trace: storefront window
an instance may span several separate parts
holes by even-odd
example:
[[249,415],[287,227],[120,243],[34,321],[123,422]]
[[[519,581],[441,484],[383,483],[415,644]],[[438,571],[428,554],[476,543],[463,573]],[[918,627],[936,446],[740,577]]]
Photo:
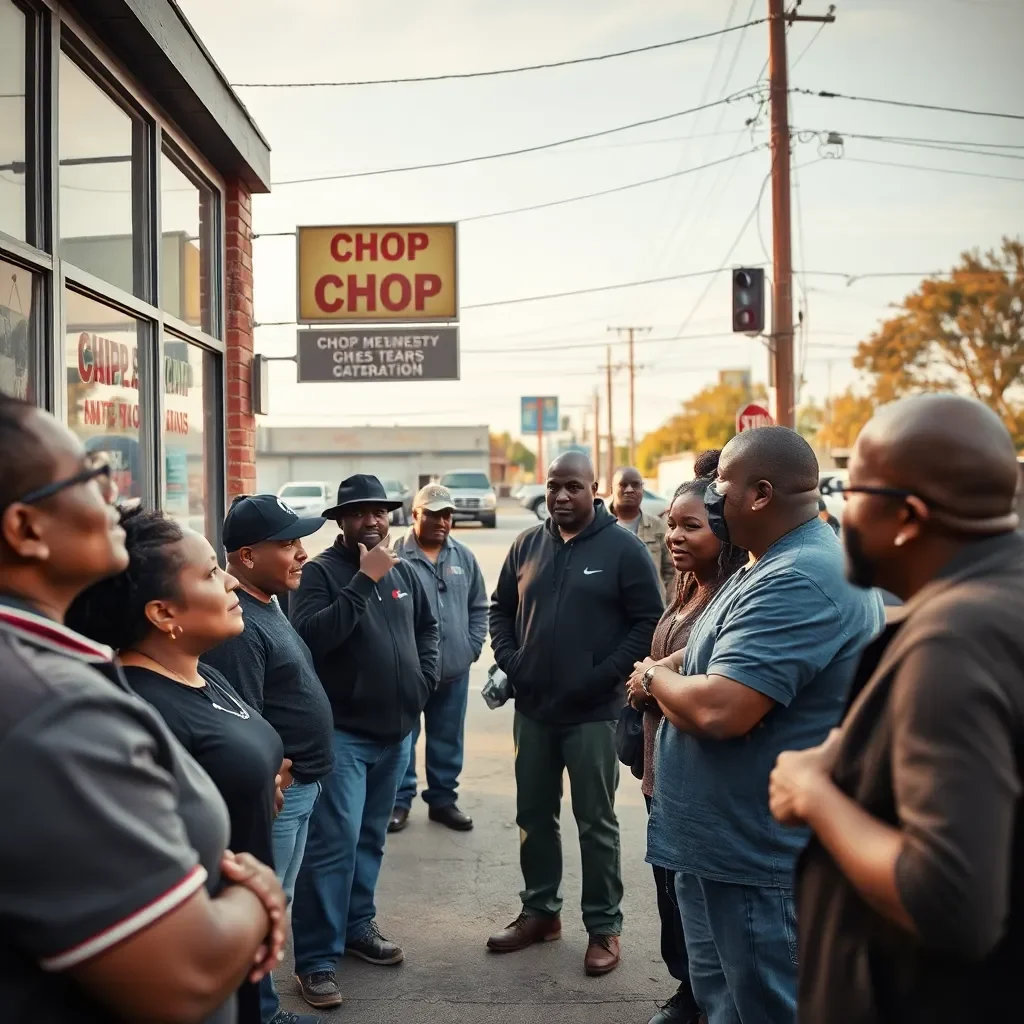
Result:
[[20,240],[26,240],[27,168],[26,91],[27,16],[23,11],[9,0],[0,0],[0,230]]
[[108,452],[122,500],[142,499],[144,455],[140,447],[140,398],[139,355],[140,321],[117,309],[68,289],[65,293],[67,395],[67,422],[89,451]]
[[72,264],[127,292],[146,298],[136,249],[141,226],[134,221],[133,182],[133,163],[140,161],[141,133],[134,118],[111,98],[69,55],[60,53],[59,114],[60,204],[61,256]]
[[212,538],[216,536],[215,525],[210,518],[218,513],[209,501],[211,460],[216,456],[208,450],[215,441],[215,432],[212,428],[216,411],[214,404],[215,357],[197,346],[165,333],[163,366],[165,471],[163,509],[183,525]]
[[175,158],[165,153],[161,155],[161,232],[162,238],[160,300],[162,309],[189,324],[212,334],[212,317],[210,260],[214,227],[215,194],[209,187],[197,184]]
[[34,402],[35,343],[32,321],[34,278],[29,271],[0,259],[0,392]]

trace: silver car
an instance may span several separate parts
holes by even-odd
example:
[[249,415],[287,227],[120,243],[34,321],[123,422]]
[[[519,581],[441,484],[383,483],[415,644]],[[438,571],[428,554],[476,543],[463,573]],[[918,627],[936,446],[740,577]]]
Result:
[[440,484],[449,490],[456,508],[453,514],[453,522],[478,522],[486,528],[496,528],[496,516],[497,498],[496,493],[486,473],[476,470],[457,470],[445,474],[441,477]]
[[276,495],[298,514],[302,516],[319,516],[323,510],[334,504],[334,496],[330,487],[326,482],[318,481],[296,481],[287,483],[279,489]]

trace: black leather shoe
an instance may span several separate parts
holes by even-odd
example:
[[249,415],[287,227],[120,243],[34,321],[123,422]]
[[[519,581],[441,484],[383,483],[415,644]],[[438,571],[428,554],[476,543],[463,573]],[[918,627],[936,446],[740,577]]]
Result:
[[396,965],[404,961],[404,953],[401,947],[395,943],[385,939],[380,933],[375,921],[371,921],[357,939],[346,941],[346,955],[354,956],[374,965],[387,966]]
[[388,833],[396,833],[404,830],[408,823],[410,811],[408,808],[399,807],[395,807],[392,812],[387,828]]
[[318,1009],[325,1009],[340,1006],[343,1000],[333,969],[313,972],[305,975],[296,975],[303,999],[312,1006]]
[[431,807],[429,811],[429,819],[455,831],[468,831],[473,829],[473,822],[472,818],[460,810],[455,803],[441,807]]
[[688,985],[681,985],[679,989],[667,1002],[660,1007],[658,1012],[650,1019],[649,1024],[696,1024],[703,1020]]

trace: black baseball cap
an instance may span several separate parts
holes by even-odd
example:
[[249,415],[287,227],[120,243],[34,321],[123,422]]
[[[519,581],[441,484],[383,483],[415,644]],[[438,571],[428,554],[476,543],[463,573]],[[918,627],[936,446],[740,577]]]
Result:
[[320,517],[301,517],[281,499],[271,494],[240,496],[234,500],[225,518],[223,529],[223,542],[226,551],[231,552],[269,540],[284,541],[298,539],[316,533],[327,521]]

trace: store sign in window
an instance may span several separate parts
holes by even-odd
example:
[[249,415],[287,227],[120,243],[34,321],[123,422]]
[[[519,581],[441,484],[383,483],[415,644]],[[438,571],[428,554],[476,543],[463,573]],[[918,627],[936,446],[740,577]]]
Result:
[[27,21],[25,13],[9,0],[0,0],[0,230],[20,240],[26,240],[27,176],[31,169],[27,164],[26,97],[26,83]]
[[19,266],[0,260],[0,392],[34,402],[35,348],[33,330],[33,274]]
[[161,231],[162,237],[160,299],[161,309],[213,335],[214,327],[210,264],[215,226],[216,193],[207,186],[197,184],[175,159],[164,153],[161,157]]
[[108,453],[122,500],[138,500],[143,496],[144,456],[140,444],[140,429],[143,413],[140,407],[140,372],[138,352],[140,321],[124,312],[73,291],[65,290],[66,332],[67,424],[79,437],[87,451],[103,451]]
[[165,333],[164,341],[163,382],[165,413],[165,467],[163,509],[187,528],[214,537],[214,524],[209,520],[214,511],[209,503],[211,454],[207,450],[213,432],[207,428],[212,421],[212,411],[209,404],[213,399],[214,357],[197,346]]
[[59,102],[60,211],[61,255],[70,263],[129,293],[146,297],[136,274],[136,236],[141,227],[133,222],[133,164],[140,159],[136,149],[139,141],[133,117],[120,106],[64,52],[60,57]]

